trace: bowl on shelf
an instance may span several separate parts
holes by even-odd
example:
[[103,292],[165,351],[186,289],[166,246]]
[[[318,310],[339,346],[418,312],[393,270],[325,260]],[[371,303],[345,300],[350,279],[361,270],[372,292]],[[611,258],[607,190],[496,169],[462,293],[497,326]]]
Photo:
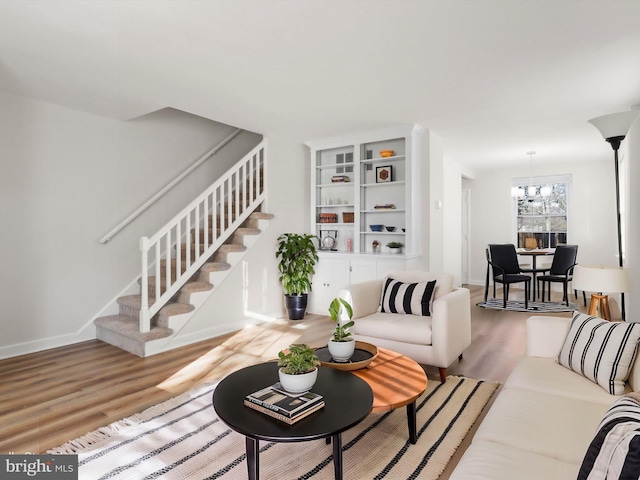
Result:
[[396,227],[394,226],[387,226],[385,227],[388,232],[394,232],[396,229]]
[[382,231],[384,227],[384,225],[380,224],[369,225],[371,231],[378,232]]
[[389,157],[393,156],[395,152],[392,150],[381,150],[380,152],[380,156],[383,157]]

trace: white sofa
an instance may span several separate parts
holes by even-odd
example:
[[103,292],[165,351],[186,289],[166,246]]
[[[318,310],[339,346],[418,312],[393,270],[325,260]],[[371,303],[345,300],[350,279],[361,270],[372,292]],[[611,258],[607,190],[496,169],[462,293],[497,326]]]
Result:
[[[514,480],[553,480],[576,479],[585,454],[604,415],[619,396],[611,395],[594,382],[558,364],[556,360],[569,330],[571,318],[534,316],[527,319],[527,356],[516,365],[476,433],[471,444],[452,473],[451,480]],[[636,355],[624,393],[640,389],[640,362]]]
[[466,288],[453,288],[453,275],[420,271],[399,271],[388,273],[387,277],[408,283],[436,281],[430,308],[431,316],[421,316],[408,314],[386,313],[379,312],[384,281],[377,280],[353,284],[347,290],[343,290],[338,294],[353,306],[354,331],[356,339],[398,352],[411,358],[420,363],[439,367],[442,383],[446,377],[446,370],[457,358],[461,358],[464,350],[470,345],[471,339],[470,312],[470,294]]

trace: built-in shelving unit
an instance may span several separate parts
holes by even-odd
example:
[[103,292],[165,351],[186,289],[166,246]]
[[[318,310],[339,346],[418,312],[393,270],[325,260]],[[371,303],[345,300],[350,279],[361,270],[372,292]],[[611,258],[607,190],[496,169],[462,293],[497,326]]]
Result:
[[[359,281],[383,278],[388,271],[408,269],[418,263],[420,248],[418,231],[419,207],[411,202],[413,190],[417,188],[420,146],[419,137],[424,130],[417,125],[393,127],[373,132],[331,138],[307,143],[310,148],[311,166],[310,202],[311,206],[311,231],[320,238],[320,260],[316,267],[308,311],[325,315],[329,304],[339,290]],[[386,245],[391,242],[400,242],[404,246],[401,254],[395,253]],[[382,225],[381,231],[373,231],[371,225]]]

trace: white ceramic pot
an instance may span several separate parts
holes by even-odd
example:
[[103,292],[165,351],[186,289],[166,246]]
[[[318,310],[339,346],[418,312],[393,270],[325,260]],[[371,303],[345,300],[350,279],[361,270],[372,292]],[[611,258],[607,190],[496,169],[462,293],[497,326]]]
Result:
[[336,362],[343,363],[349,361],[353,354],[355,350],[355,343],[356,343],[354,338],[350,338],[349,341],[337,342],[332,339],[329,340],[328,344],[328,348],[333,360]]
[[402,247],[396,248],[389,247],[390,253],[397,254],[401,254],[403,250]]
[[287,392],[294,393],[301,393],[310,390],[317,380],[318,370],[317,368],[310,372],[303,374],[297,374],[295,375],[284,373],[282,367],[279,370],[279,380],[282,386]]

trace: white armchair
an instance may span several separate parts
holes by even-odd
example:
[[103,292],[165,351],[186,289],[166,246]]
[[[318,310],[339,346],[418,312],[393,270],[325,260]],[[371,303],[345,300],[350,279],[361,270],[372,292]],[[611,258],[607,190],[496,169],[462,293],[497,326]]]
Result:
[[453,288],[453,276],[449,274],[442,274],[419,271],[399,271],[389,273],[387,277],[408,283],[436,281],[430,310],[432,316],[424,316],[380,312],[380,305],[384,280],[368,281],[351,285],[348,289],[339,291],[339,296],[352,304],[355,323],[353,330],[356,339],[398,352],[411,358],[420,363],[439,367],[441,381],[445,382],[447,369],[457,358],[461,359],[464,350],[470,345],[471,339],[470,312],[470,294],[466,288]]

